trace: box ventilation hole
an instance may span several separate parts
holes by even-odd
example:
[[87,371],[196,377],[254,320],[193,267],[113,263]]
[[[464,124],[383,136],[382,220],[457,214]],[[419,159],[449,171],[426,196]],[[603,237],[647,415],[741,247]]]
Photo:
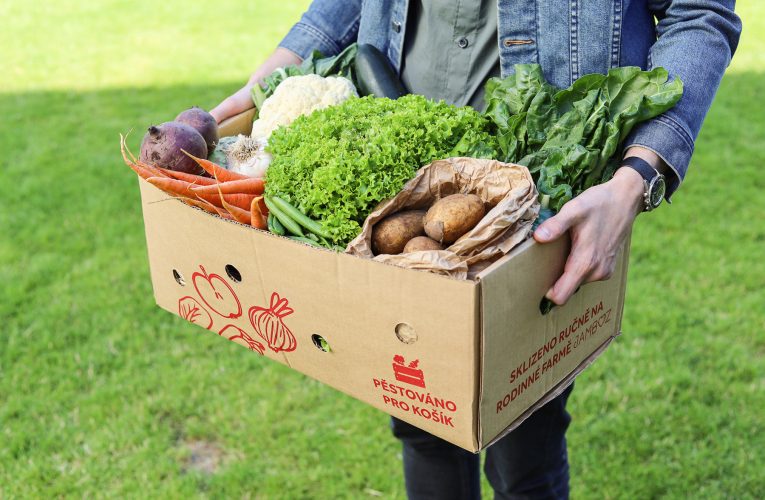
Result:
[[225,266],[225,270],[228,277],[235,282],[238,283],[242,281],[241,273],[239,272],[237,268],[230,264],[229,264]]
[[406,323],[398,323],[395,328],[395,332],[398,339],[403,343],[408,344],[412,344],[417,341],[418,338],[415,329],[410,325]]
[[174,278],[176,282],[182,286],[186,285],[185,284],[185,281],[182,275],[175,269],[173,269],[172,273]]
[[331,350],[329,345],[327,341],[321,336],[317,334],[313,334],[311,337],[314,345],[320,350],[324,352],[330,352]]

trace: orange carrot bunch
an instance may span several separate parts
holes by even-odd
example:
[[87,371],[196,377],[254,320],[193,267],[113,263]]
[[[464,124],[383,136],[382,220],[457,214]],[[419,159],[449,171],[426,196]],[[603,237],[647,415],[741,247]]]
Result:
[[210,161],[186,153],[200,165],[211,177],[196,175],[167,169],[145,163],[135,158],[126,146],[125,138],[120,134],[122,155],[126,164],[140,177],[163,191],[187,204],[228,219],[252,226],[258,229],[267,230],[267,221],[268,211],[263,200],[265,185],[263,179],[249,177],[229,171]]

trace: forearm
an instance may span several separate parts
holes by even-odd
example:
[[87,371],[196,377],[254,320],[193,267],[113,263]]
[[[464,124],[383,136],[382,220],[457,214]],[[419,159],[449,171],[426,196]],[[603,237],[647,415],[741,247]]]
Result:
[[290,50],[283,47],[278,47],[252,74],[247,84],[251,86],[256,82],[262,86],[264,83],[264,78],[271,74],[276,69],[293,65],[297,65],[302,62],[302,58]]
[[733,11],[735,0],[655,0],[648,3],[659,20],[657,27],[657,39],[650,52],[650,66],[655,67],[661,66],[667,69],[671,77],[681,79],[685,85],[682,99],[669,111],[654,119],[637,126],[624,143],[627,148],[639,146],[662,160],[659,164],[667,166],[668,196],[677,188],[684,177],[694,148],[694,143],[724,73],[736,48],[741,28],[740,20]]

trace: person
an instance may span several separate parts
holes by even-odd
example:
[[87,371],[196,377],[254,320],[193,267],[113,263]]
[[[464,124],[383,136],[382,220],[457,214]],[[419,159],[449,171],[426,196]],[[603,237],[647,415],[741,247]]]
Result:
[[[624,141],[623,164],[609,181],[589,189],[563,206],[559,213],[539,226],[533,237],[540,243],[550,242],[570,233],[571,249],[561,276],[546,294],[555,303],[564,305],[581,284],[609,278],[614,269],[616,255],[638,214],[656,208],[664,197],[668,202],[685,177],[699,130],[737,45],[742,22],[734,12],[735,0],[591,0],[587,2],[567,2],[560,0],[378,0],[315,0],[270,56],[252,75],[247,84],[211,111],[218,122],[251,107],[250,89],[276,68],[298,63],[315,49],[332,56],[354,42],[373,44],[385,54],[409,91],[458,105],[482,106],[482,87],[489,77],[511,74],[516,63],[539,63],[548,81],[562,89],[586,73],[604,73],[615,66],[663,67],[684,82],[684,95],[675,107],[659,117],[639,124]],[[565,409],[571,386],[486,451],[485,472],[497,498],[568,498],[569,476],[565,433],[571,419]],[[410,499],[480,498],[479,457],[393,418],[393,434],[402,441],[406,490]]]

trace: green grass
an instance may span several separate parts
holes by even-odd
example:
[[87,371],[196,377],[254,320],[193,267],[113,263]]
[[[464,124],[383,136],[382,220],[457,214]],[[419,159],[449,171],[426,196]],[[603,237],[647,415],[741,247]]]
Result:
[[[192,104],[209,107],[239,86],[308,2],[170,2],[71,2],[40,5],[12,0],[0,4],[0,18],[11,21],[0,30],[0,56],[4,72],[0,95],[0,284],[0,498],[66,496],[319,498],[404,497],[399,444],[390,436],[385,415],[320,384],[204,332],[153,306],[137,183],[118,158],[117,133],[167,119]],[[579,498],[761,498],[765,496],[765,314],[764,144],[765,130],[765,8],[755,0],[738,2],[746,33],[701,135],[690,173],[673,206],[639,218],[634,236],[623,336],[578,382],[569,407],[575,419],[569,434],[573,494]],[[219,462],[212,475],[188,467],[191,451],[198,442],[204,442]]]

